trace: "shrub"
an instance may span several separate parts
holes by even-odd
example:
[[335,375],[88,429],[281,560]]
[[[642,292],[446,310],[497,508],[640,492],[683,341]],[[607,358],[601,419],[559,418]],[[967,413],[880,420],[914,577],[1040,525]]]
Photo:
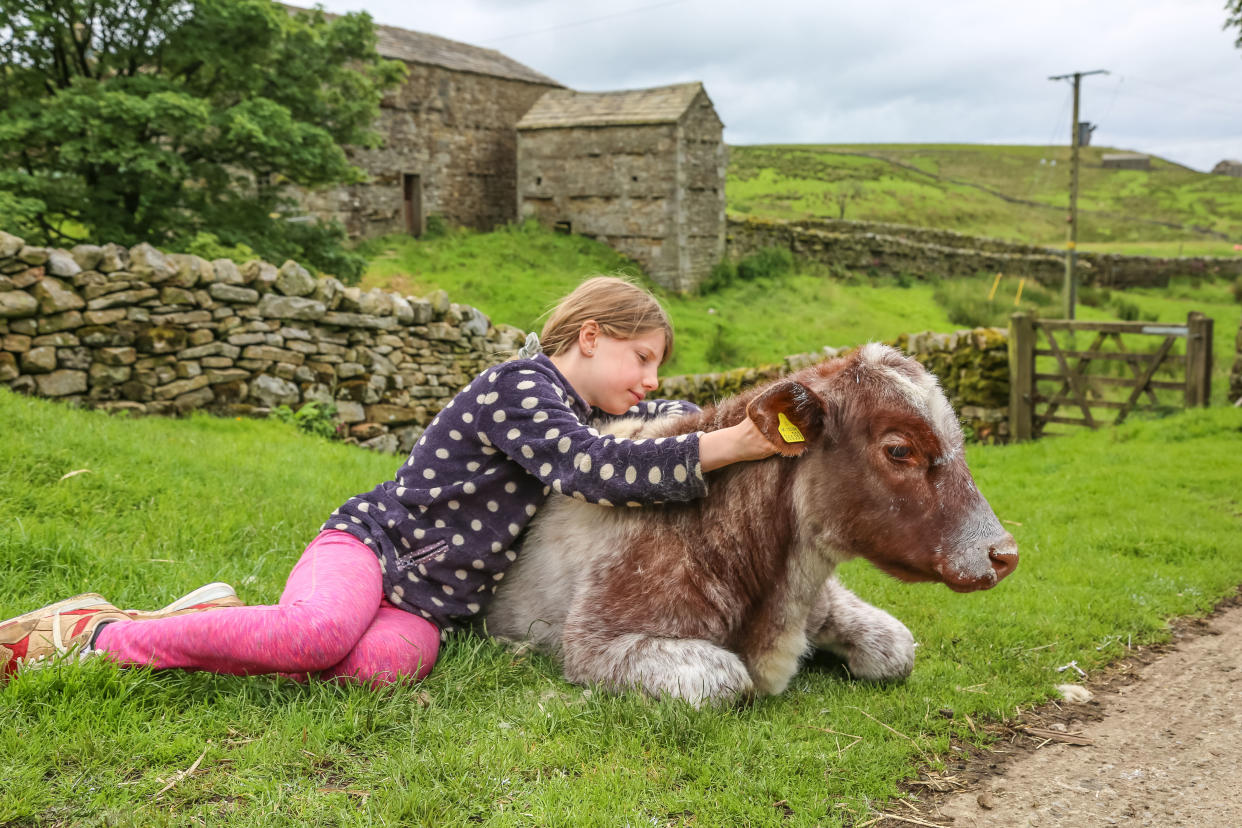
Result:
[[338,412],[336,405],[311,401],[304,404],[295,411],[285,404],[272,409],[272,416],[284,423],[292,425],[300,432],[331,439],[339,435],[336,417]]
[[723,367],[728,367],[736,365],[740,358],[740,351],[737,345],[725,330],[723,325],[717,323],[715,327],[714,334],[705,351],[705,359],[711,364]]
[[765,247],[741,259],[737,266],[737,277],[742,280],[747,281],[764,278],[778,278],[789,274],[793,267],[793,255],[788,249],[775,247]]
[[709,275],[699,286],[698,291],[701,295],[715,292],[728,287],[736,281],[738,276],[738,270],[736,265],[726,259],[714,266]]
[[208,232],[199,232],[184,246],[182,252],[198,256],[208,260],[222,259],[230,259],[239,265],[258,257],[248,245],[240,243],[232,245],[225,245],[216,234]]
[[1010,314],[1019,310],[1038,315],[1042,309],[1051,307],[1055,298],[1028,278],[1024,286],[1019,306],[1013,305],[1013,296],[1008,291],[998,292],[993,300],[988,300],[988,289],[980,280],[944,280],[938,283],[933,293],[933,300],[944,309],[952,323],[968,327],[991,326],[1006,326]]
[[1232,284],[1230,289],[1235,302],[1242,304],[1242,276],[1238,276]]
[[1107,306],[1110,302],[1112,298],[1111,292],[1108,288],[1104,288],[1091,286],[1081,286],[1078,292],[1078,300],[1081,304],[1092,307],[1099,308]]
[[441,238],[447,235],[450,228],[448,223],[442,215],[433,213],[426,216],[424,231],[421,238],[428,240]]
[[1140,310],[1138,305],[1122,298],[1118,298],[1114,304],[1115,311],[1119,319],[1123,321],[1137,321],[1139,318]]

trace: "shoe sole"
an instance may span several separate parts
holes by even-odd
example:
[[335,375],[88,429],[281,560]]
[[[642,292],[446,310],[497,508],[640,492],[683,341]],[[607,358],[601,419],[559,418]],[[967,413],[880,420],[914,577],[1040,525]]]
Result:
[[111,606],[101,595],[93,593],[85,593],[43,607],[6,621],[0,624],[0,642],[4,642],[11,627],[17,627],[22,633],[19,639],[29,633],[36,623],[50,615],[97,607],[107,607]]
[[157,618],[191,609],[199,605],[231,598],[236,599],[236,592],[231,585],[221,582],[216,582],[200,587],[157,611],[125,610],[126,614],[135,619]]

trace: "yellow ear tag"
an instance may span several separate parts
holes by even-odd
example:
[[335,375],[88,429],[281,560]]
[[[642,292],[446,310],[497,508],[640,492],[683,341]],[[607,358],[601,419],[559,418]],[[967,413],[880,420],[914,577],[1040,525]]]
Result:
[[787,443],[804,442],[805,438],[801,431],[789,420],[783,412],[778,412],[778,430],[782,437]]

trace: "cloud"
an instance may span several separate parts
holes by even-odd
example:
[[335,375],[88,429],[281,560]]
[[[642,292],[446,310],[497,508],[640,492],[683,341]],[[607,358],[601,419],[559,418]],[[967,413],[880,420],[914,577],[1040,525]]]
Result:
[[1237,32],[1222,30],[1225,14],[1221,0],[1048,0],[1040,5],[951,0],[933,4],[903,0],[875,0],[867,4],[837,0],[630,0],[622,5],[562,0],[460,0],[452,4],[410,4],[401,0],[330,0],[330,12],[367,8],[378,21],[494,48],[571,87],[586,90],[637,88],[701,79],[726,125],[726,140],[735,143],[784,142],[953,142],[1063,144],[1069,137],[1068,84],[1049,82],[1048,75],[1107,68],[1112,74],[1083,79],[1082,119],[1100,124],[1092,143],[1164,153],[1199,169],[1208,169],[1222,157],[1242,157],[1242,53],[1232,45]]

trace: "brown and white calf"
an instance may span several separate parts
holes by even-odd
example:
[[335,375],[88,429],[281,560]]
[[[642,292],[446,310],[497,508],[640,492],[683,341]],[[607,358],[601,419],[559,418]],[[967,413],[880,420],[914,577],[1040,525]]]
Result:
[[[697,501],[628,509],[599,506],[556,496],[538,514],[485,619],[490,634],[527,640],[560,654],[569,681],[684,698],[693,704],[783,691],[811,646],[842,655],[854,677],[872,679],[905,678],[913,668],[914,639],[901,621],[853,596],[832,574],[841,561],[860,556],[903,581],[939,581],[960,592],[991,588],[1016,567],[1017,547],[977,488],[964,460],[961,427],[935,378],[914,360],[874,343],[846,358],[823,362],[692,416],[616,423],[609,431],[642,440],[732,426],[749,414],[784,456],[733,465],[709,474],[709,495]],[[801,433],[802,441],[787,442],[779,428],[782,413]]]

